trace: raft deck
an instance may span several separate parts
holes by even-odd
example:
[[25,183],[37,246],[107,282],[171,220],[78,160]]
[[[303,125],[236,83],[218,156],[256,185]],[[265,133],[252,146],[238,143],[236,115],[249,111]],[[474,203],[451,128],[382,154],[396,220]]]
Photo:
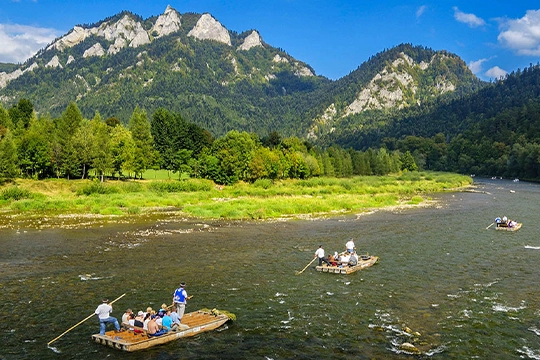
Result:
[[495,227],[496,230],[509,231],[515,231],[519,230],[522,226],[522,223],[517,223],[517,224],[511,227],[505,226],[500,226],[500,225]]
[[369,256],[369,258],[364,260],[359,258],[357,265],[353,266],[347,266],[343,267],[335,266],[329,266],[325,264],[321,266],[316,266],[316,270],[321,272],[325,272],[337,274],[350,274],[368,267],[371,267],[379,261],[379,256]]
[[117,333],[114,330],[106,332],[105,335],[96,334],[92,335],[92,339],[97,343],[111,347],[120,350],[131,352],[148,348],[173,341],[177,339],[196,335],[200,333],[216,329],[226,323],[229,319],[227,315],[199,310],[194,312],[186,313],[182,318],[182,324],[187,325],[187,329],[171,331],[163,335],[154,337],[141,333],[135,333],[131,330],[126,330]]

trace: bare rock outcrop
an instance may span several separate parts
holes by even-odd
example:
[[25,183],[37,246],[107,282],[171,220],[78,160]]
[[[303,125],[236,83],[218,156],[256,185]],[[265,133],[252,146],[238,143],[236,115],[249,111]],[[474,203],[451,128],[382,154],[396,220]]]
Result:
[[285,57],[283,57],[278,54],[276,54],[273,59],[272,61],[276,63],[287,63],[290,61]]
[[119,21],[112,23],[107,22],[100,25],[95,34],[104,38],[109,41],[115,41],[117,38],[122,37],[126,39],[130,46],[135,48],[139,46],[150,42],[150,38],[140,22],[135,21],[131,16],[125,15]]
[[38,67],[37,63],[34,62],[32,65],[25,69],[24,70],[18,69],[10,73],[1,72],[0,75],[0,88],[4,88],[11,81],[21,76],[25,73],[29,71],[32,71]]
[[179,14],[169,5],[168,5],[164,13],[159,16],[151,30],[151,34],[158,34],[154,36],[157,38],[168,35],[175,32],[179,30],[181,25],[181,18]]
[[228,31],[220,22],[215,19],[209,14],[205,12],[197,22],[195,26],[189,31],[188,35],[196,38],[200,40],[212,40],[224,43],[230,46],[231,42],[230,35]]
[[127,46],[127,44],[126,40],[122,37],[118,37],[113,44],[110,45],[107,51],[108,56],[109,55],[113,55],[119,52],[119,51]]
[[91,33],[83,28],[79,26],[75,26],[70,32],[49,46],[47,50],[54,48],[58,50],[63,51],[64,49],[72,47],[80,43],[86,39]]
[[44,66],[49,67],[50,67],[57,68],[55,67],[63,68],[63,67],[60,63],[59,59],[57,55],[56,55]]
[[252,48],[257,46],[262,47],[262,41],[260,36],[258,32],[254,30],[254,31],[250,32],[252,33],[246,37],[243,42],[238,48],[238,50],[246,50],[246,51]]
[[105,53],[105,51],[100,43],[96,43],[90,48],[85,51],[83,55],[83,58],[85,58],[93,56],[103,56]]

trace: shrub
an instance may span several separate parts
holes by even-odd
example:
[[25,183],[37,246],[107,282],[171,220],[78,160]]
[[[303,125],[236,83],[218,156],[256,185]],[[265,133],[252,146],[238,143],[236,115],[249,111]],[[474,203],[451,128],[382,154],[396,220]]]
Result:
[[212,182],[205,180],[187,180],[185,181],[158,181],[150,183],[149,188],[152,191],[160,193],[189,192],[206,191],[212,191]]
[[1,199],[6,200],[19,200],[27,198],[31,198],[32,196],[31,192],[25,189],[21,189],[16,186],[15,186],[4,189],[1,194]]
[[254,188],[255,187],[266,189],[270,188],[273,185],[272,180],[268,179],[257,179],[253,184]]
[[106,186],[99,182],[93,182],[92,184],[86,185],[83,187],[77,190],[77,195],[84,195],[88,196],[94,194],[109,194],[118,193],[118,189],[114,187]]

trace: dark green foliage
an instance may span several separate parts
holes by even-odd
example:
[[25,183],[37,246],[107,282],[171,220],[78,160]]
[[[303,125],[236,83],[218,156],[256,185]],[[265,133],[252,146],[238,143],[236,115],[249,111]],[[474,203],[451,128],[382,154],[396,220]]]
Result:
[[32,197],[32,195],[30,191],[26,189],[20,189],[20,188],[16,186],[12,186],[5,189],[1,192],[0,197],[3,200],[13,200],[17,201],[23,199]]
[[153,182],[149,184],[149,189],[158,193],[163,192],[167,193],[182,192],[189,192],[208,191],[212,191],[212,184],[207,181],[200,181],[189,180],[185,181],[179,181],[157,182]]

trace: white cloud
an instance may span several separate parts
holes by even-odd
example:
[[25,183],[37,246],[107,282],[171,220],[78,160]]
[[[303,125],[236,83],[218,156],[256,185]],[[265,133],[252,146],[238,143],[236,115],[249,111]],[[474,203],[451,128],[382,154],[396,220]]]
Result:
[[497,66],[495,66],[486,71],[485,75],[491,78],[498,79],[503,78],[507,75],[507,71],[506,71],[502,69]]
[[487,61],[489,60],[485,58],[475,61],[473,61],[469,62],[468,67],[474,74],[477,74],[481,72],[482,70],[482,64]]
[[453,7],[454,13],[454,18],[459,22],[465,23],[471,27],[476,27],[485,25],[487,23],[481,18],[480,18],[473,14],[468,14],[461,11],[456,7]]
[[506,20],[500,26],[502,30],[498,37],[498,41],[504,46],[514,50],[520,55],[536,56],[540,56],[540,10],[528,10],[523,18],[517,19]]
[[46,28],[39,28],[30,26],[13,24],[0,24],[0,48],[0,62],[9,62],[14,63],[23,62],[33,55],[39,50],[44,47],[57,37],[60,32],[58,30]]
[[427,8],[427,6],[425,5],[423,5],[419,7],[416,12],[416,18],[418,18],[424,13]]

